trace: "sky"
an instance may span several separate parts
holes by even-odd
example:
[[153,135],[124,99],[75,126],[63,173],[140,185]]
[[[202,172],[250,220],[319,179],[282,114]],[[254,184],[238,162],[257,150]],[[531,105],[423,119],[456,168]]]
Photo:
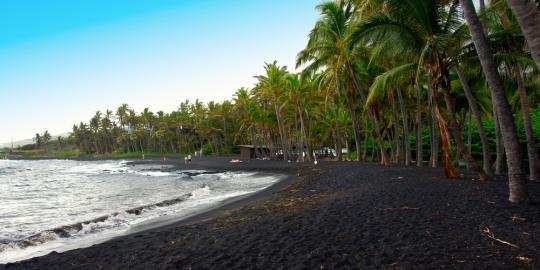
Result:
[[231,98],[234,92],[242,86],[251,87],[255,81],[253,77],[263,73],[264,63],[276,60],[293,71],[296,54],[307,44],[307,36],[318,17],[315,7],[321,0],[76,0],[2,0],[0,4],[0,118],[0,144],[30,138],[37,132],[42,133],[47,129],[52,135],[69,132],[74,123],[87,122],[97,110],[115,109],[125,102],[138,111],[148,107],[154,111],[162,110],[168,112],[176,109],[182,100],[222,101]]

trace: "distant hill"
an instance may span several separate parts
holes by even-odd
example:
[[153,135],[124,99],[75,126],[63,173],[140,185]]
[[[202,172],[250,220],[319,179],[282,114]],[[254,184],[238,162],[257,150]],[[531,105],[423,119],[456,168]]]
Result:
[[[31,139],[27,139],[16,141],[13,142],[13,147],[17,147],[29,144],[31,144],[35,143],[32,137]],[[61,133],[63,134],[59,134],[53,135],[51,137],[51,141],[56,141],[59,135],[60,137],[66,138],[68,137],[70,133]],[[8,143],[4,143],[0,144],[0,149],[5,148],[10,148],[12,147],[11,142],[6,142]]]

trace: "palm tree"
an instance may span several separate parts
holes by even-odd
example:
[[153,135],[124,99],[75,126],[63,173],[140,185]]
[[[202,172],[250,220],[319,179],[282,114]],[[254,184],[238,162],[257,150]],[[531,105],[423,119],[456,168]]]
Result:
[[110,153],[111,152],[113,151],[113,144],[111,136],[111,131],[113,127],[114,124],[112,120],[112,111],[108,110],[107,109],[104,115],[104,116],[101,120],[100,126],[101,126],[102,131],[105,143],[105,147],[106,151]]
[[41,137],[41,142],[45,150],[46,152],[47,150],[47,145],[50,141],[52,137],[50,133],[47,131],[45,131]]
[[65,140],[62,136],[58,136],[57,139],[58,144],[58,148],[61,149],[64,147],[66,142],[65,141]]
[[473,42],[478,53],[483,70],[488,82],[494,106],[499,118],[506,151],[509,179],[510,201],[516,203],[527,203],[529,199],[527,183],[522,167],[522,160],[520,147],[517,134],[516,127],[513,121],[512,114],[502,81],[499,75],[495,61],[491,52],[489,44],[484,33],[483,27],[477,16],[473,4],[471,0],[459,0],[464,12],[464,16],[471,34]]
[[509,5],[516,16],[518,22],[526,39],[533,58],[535,62],[537,67],[540,68],[540,5],[538,1],[526,0],[507,0]]
[[32,140],[34,140],[36,144],[36,148],[39,149],[41,148],[42,144],[42,138],[40,134],[38,133],[36,133],[34,139]]
[[290,148],[287,133],[281,112],[283,103],[282,99],[283,93],[286,88],[286,79],[288,72],[286,66],[279,66],[275,60],[273,63],[265,63],[265,68],[266,74],[264,75],[256,76],[258,83],[256,87],[261,90],[263,96],[270,98],[270,99],[274,105],[275,115],[281,140],[284,158],[286,160],[290,160]]
[[101,120],[101,112],[97,111],[90,121],[89,126],[93,134],[92,136],[93,136],[95,151],[98,153],[102,152],[101,151],[101,146],[99,137],[99,133]]
[[298,75],[300,74],[290,74],[287,78],[287,90],[288,94],[285,105],[289,104],[293,106],[296,115],[300,124],[300,127],[297,133],[298,138],[297,143],[298,160],[301,162],[304,162],[304,158],[306,134],[306,128],[304,118],[304,109],[302,97],[308,89],[309,85],[310,75],[306,74]]
[[[297,57],[297,67],[308,64],[305,68],[304,73],[312,73],[322,68],[327,68],[323,73],[326,84],[326,93],[335,101],[334,95],[344,97],[351,116],[351,120],[357,153],[361,152],[360,145],[361,135],[355,105],[350,97],[357,91],[360,95],[364,94],[358,86],[356,75],[353,68],[356,59],[359,55],[359,51],[352,43],[352,26],[354,15],[354,7],[349,1],[328,1],[317,6],[321,16],[310,34],[308,43],[305,49],[300,52]],[[339,129],[339,124],[336,122],[336,128]],[[337,154],[341,157],[340,150]],[[358,161],[361,155],[357,155]],[[340,147],[340,140],[337,141]]]
[[[234,103],[239,114],[243,115],[241,122],[240,131],[245,130],[249,130],[250,135],[251,139],[251,143],[256,149],[255,153],[258,158],[262,155],[259,145],[256,134],[257,128],[257,123],[256,119],[257,113],[256,111],[258,107],[254,105],[254,101],[250,96],[248,88],[241,87],[234,95]],[[272,154],[274,151],[273,147],[269,148]],[[237,134],[240,135],[241,133]]]
[[120,125],[120,131],[122,134],[122,138],[121,140],[125,145],[127,151],[130,152],[131,149],[130,144],[129,137],[126,133],[128,132],[130,128],[128,118],[129,120],[129,116],[128,114],[129,108],[128,104],[125,103],[116,109],[116,116],[118,120],[118,124]]
[[482,147],[483,161],[483,168],[486,173],[490,178],[494,176],[493,166],[490,153],[489,144],[485,129],[483,125],[480,111],[478,107],[477,102],[473,95],[473,93],[466,76],[457,63],[454,68],[458,76],[462,86],[468,102],[471,112],[474,117],[479,133]]
[[[501,69],[506,71],[504,74],[508,76],[507,82],[511,78],[515,77],[516,81],[521,110],[526,137],[527,147],[527,152],[529,160],[530,179],[535,180],[540,179],[540,162],[536,148],[529,110],[529,99],[528,101],[525,79],[525,70],[530,66],[530,70],[534,70],[534,63],[531,63],[528,52],[524,51],[525,42],[521,34],[516,32],[516,25],[515,18],[506,15],[511,12],[503,5],[495,9],[496,13],[500,19],[489,25],[493,29],[492,40],[492,47],[495,47],[498,51],[496,55],[500,63]],[[524,71],[522,65],[526,67]],[[534,71],[532,76],[535,76]]]
[[523,122],[525,130],[527,145],[527,150],[529,162],[530,180],[535,181],[540,181],[540,162],[537,149],[533,131],[529,109],[529,101],[527,96],[525,83],[523,75],[523,71],[520,63],[517,63],[515,72],[517,80],[520,103],[523,117]]

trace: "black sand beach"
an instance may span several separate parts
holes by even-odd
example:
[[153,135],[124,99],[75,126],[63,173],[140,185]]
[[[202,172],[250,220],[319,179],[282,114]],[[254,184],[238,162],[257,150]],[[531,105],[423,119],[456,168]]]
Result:
[[[228,163],[229,158],[206,158],[189,165],[177,165],[176,169],[243,170],[288,174],[289,178],[260,193],[206,213],[172,224],[121,237],[87,248],[52,254],[12,264],[0,265],[0,269],[540,269],[540,206],[537,202],[526,207],[507,203],[507,183],[503,181],[485,182],[475,181],[468,177],[456,180],[445,179],[440,169],[393,166],[385,167],[368,163],[342,162],[321,162],[317,165],[267,161],[252,161],[234,164]],[[540,183],[530,183],[530,190],[533,200],[539,201]],[[178,164],[178,159],[168,162]]]

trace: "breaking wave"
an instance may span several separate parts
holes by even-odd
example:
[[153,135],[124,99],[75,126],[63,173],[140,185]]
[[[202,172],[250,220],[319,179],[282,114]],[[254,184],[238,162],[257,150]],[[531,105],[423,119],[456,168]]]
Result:
[[60,252],[75,248],[79,248],[102,242],[117,236],[128,233],[133,228],[163,217],[173,218],[177,220],[217,205],[227,199],[251,193],[265,188],[280,179],[281,176],[241,172],[177,171],[159,166],[141,167],[129,165],[126,161],[110,161],[88,162],[60,160],[52,161],[0,161],[0,221],[0,263],[11,262],[47,254],[52,251]]

